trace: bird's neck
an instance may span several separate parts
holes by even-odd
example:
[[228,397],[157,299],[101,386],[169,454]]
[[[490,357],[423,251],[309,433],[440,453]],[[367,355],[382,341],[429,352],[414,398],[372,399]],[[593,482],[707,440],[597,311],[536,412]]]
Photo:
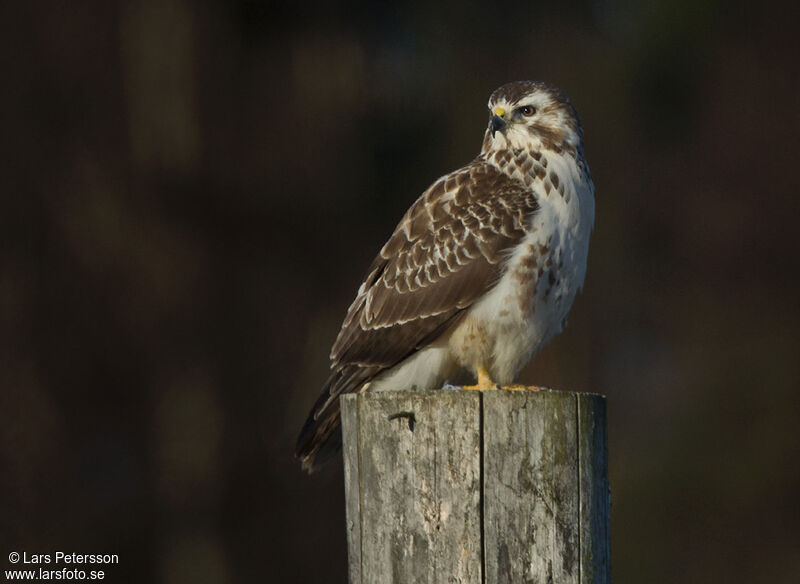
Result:
[[527,183],[535,177],[537,171],[542,174],[547,164],[546,158],[542,151],[528,148],[509,148],[505,149],[494,149],[482,153],[480,157],[503,173],[510,177]]
[[544,148],[518,148],[496,149],[481,153],[479,157],[509,177],[529,185],[538,180],[543,181],[552,172],[559,168],[570,169],[570,174],[582,182],[586,180],[591,180],[588,167],[584,160],[581,146],[577,148],[561,148],[553,150]]

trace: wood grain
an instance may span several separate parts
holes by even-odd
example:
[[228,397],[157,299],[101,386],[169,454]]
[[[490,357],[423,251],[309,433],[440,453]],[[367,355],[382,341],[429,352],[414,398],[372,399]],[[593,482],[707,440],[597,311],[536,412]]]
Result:
[[605,400],[601,396],[551,391],[498,391],[457,391],[387,392],[343,396],[341,400],[344,446],[350,584],[421,583],[609,583],[608,500]]

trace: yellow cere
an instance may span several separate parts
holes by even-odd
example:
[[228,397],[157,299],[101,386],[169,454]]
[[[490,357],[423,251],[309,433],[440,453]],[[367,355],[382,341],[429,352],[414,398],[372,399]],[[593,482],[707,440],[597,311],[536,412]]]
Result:
[[502,116],[506,113],[504,108],[500,107],[496,107],[493,113],[498,116]]

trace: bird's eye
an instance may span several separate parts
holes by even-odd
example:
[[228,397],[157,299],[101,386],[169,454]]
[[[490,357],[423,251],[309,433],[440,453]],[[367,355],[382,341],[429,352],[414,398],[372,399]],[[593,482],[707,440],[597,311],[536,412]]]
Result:
[[524,116],[529,117],[535,114],[536,112],[536,108],[532,106],[524,106],[520,108],[519,109],[519,110]]

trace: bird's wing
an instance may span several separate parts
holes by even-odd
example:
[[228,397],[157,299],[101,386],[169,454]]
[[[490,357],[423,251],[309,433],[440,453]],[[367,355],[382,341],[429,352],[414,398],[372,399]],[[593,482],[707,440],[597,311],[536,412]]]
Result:
[[525,227],[539,207],[534,193],[522,183],[507,176],[478,158],[462,169],[439,179],[409,209],[370,267],[348,312],[331,352],[332,372],[298,439],[297,454],[310,470],[330,451],[336,452],[339,423],[338,398],[340,394],[359,390],[364,384],[434,340],[451,326],[460,315],[494,286],[501,276],[504,260],[525,234]]
[[332,398],[344,391],[353,391],[365,383],[364,375],[370,378],[398,363],[439,336],[464,309],[469,307],[499,280],[507,252],[521,240],[531,216],[538,208],[536,198],[528,188],[480,160],[438,180],[410,208],[372,264],[347,315],[331,353],[333,374],[344,373],[328,388]]

